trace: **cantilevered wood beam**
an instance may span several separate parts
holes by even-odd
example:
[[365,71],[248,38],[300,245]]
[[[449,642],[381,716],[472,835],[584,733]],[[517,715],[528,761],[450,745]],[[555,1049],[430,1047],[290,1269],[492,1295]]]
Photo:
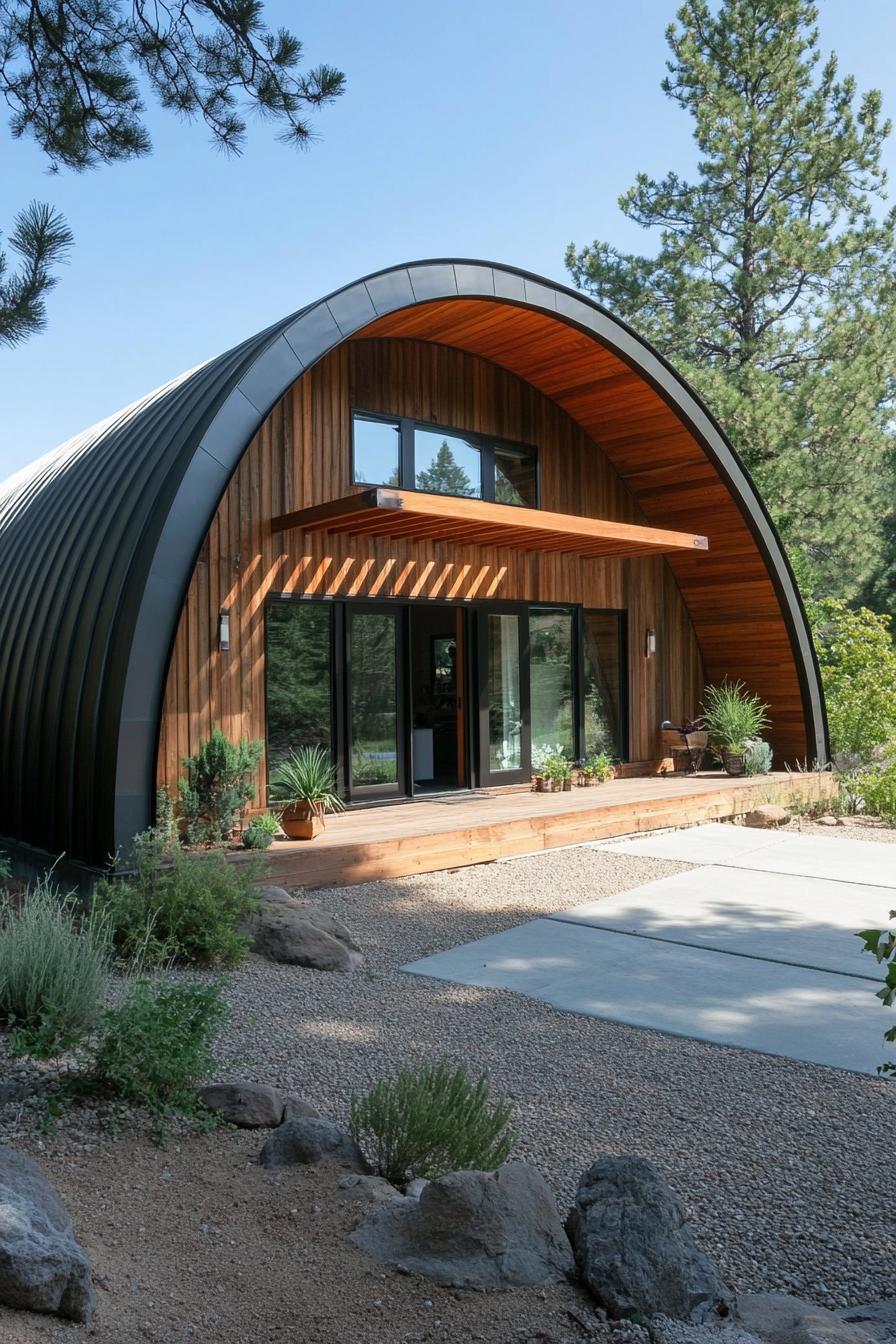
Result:
[[707,538],[701,535],[443,495],[378,487],[277,517],[271,522],[272,533],[300,530],[444,541],[535,551],[570,553],[590,557],[633,556],[708,549]]

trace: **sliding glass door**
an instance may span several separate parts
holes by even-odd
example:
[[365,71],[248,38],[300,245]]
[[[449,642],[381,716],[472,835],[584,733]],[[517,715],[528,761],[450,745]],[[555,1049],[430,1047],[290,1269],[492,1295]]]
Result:
[[484,608],[478,612],[479,676],[479,772],[481,785],[517,784],[528,779],[530,771],[529,673],[528,668],[529,645],[526,609],[500,610]]
[[351,798],[372,798],[404,795],[406,791],[405,751],[406,723],[403,666],[403,611],[398,607],[351,605],[347,609],[346,645],[348,684],[348,783]]

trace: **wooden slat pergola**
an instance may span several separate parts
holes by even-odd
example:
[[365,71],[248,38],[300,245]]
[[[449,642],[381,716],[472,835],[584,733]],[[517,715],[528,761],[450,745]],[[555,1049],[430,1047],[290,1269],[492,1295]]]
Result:
[[474,499],[378,487],[276,517],[271,524],[273,534],[293,529],[473,543],[485,546],[504,546],[522,550],[569,553],[590,557],[626,557],[708,549],[707,537],[697,534],[567,514],[528,509]]

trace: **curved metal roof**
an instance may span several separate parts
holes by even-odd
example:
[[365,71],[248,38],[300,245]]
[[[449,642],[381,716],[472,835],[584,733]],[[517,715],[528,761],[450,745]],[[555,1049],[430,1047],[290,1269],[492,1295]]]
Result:
[[231,474],[265,416],[296,378],[340,342],[385,314],[437,299],[483,297],[538,309],[591,333],[650,380],[696,432],[748,519],[778,592],[799,670],[809,740],[820,760],[826,756],[826,727],[818,671],[799,594],[779,539],[748,477],[715,421],[669,365],[627,326],[582,294],[517,270],[479,262],[429,261],[382,270],[302,309],[77,436],[0,486],[0,646],[4,654],[0,692],[0,832],[45,850],[100,863],[151,820],[159,715],[172,640],[195,560]]

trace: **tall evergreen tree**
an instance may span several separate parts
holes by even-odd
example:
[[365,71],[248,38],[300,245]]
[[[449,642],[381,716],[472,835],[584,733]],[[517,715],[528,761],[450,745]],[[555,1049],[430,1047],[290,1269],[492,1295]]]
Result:
[[416,484],[419,489],[432,493],[442,493],[468,497],[473,496],[476,492],[466,471],[457,461],[447,441],[443,440],[430,466],[417,472]]
[[[308,113],[340,96],[344,85],[343,73],[325,64],[301,73],[302,44],[291,32],[268,28],[260,0],[98,0],[0,0],[0,92],[11,111],[10,125],[13,137],[32,136],[48,157],[51,168],[66,167],[78,171],[148,154],[152,147],[144,116],[144,91],[147,86],[162,105],[186,117],[202,117],[216,145],[238,153],[245,139],[247,110],[278,122],[282,141],[304,147],[313,139]],[[57,280],[51,267],[64,256],[72,240],[63,220],[47,206],[32,204],[16,217],[8,245],[22,258],[19,270],[6,280],[7,258],[0,253],[0,343],[15,344],[41,328],[45,322],[44,299]]]
[[630,321],[683,369],[722,422],[769,504],[805,585],[814,593],[852,597],[881,564],[885,516],[893,510],[894,480],[891,432],[896,369],[893,254],[896,220],[885,204],[881,149],[890,130],[877,90],[859,96],[852,77],[839,78],[835,56],[820,61],[815,6],[805,0],[724,0],[714,11],[705,0],[686,0],[666,34],[671,53],[663,89],[693,119],[699,162],[693,182],[671,171],[658,180],[642,173],[619,201],[625,216],[658,235],[654,256],[625,254],[600,240],[579,251],[571,244],[565,258],[575,283]]

